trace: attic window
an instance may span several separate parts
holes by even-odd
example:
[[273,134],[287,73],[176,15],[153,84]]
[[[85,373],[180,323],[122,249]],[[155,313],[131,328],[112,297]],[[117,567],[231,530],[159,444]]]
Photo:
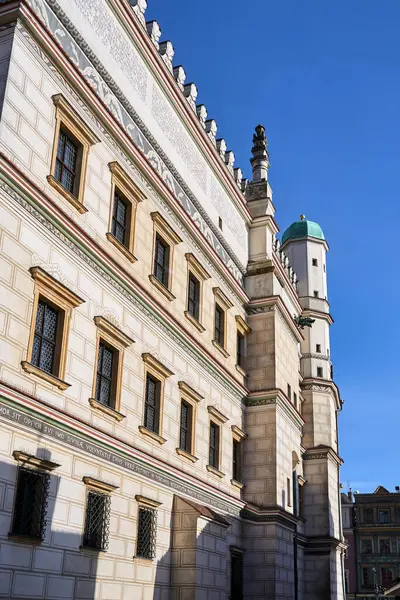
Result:
[[314,290],[314,296],[315,298],[319,298],[319,292],[316,290]]
[[317,353],[321,353],[321,346],[320,344],[316,344],[316,351]]
[[312,261],[312,266],[313,266],[317,267],[318,265],[318,260],[315,258],[313,258]]

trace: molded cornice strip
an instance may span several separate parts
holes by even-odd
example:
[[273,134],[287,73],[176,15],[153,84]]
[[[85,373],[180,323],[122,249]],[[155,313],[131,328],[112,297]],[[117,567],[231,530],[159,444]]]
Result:
[[58,443],[81,451],[94,457],[102,459],[116,466],[158,483],[169,489],[192,497],[202,503],[209,504],[223,511],[238,517],[245,503],[182,471],[151,456],[79,420],[51,407],[41,400],[33,398],[12,388],[4,382],[0,382],[0,419],[17,425],[37,434],[54,440]]
[[235,397],[236,401],[241,401],[247,393],[246,389],[230,375],[223,365],[217,362],[211,355],[172,315],[168,314],[157,300],[151,297],[147,291],[115,262],[105,249],[99,246],[75,223],[68,219],[63,211],[54,205],[51,199],[42,192],[37,191],[29,180],[24,176],[0,153],[0,188],[59,239],[63,243],[83,260],[97,274],[113,285],[116,290],[154,322],[159,326],[181,346],[196,362],[200,364]]
[[[115,83],[110,75],[99,62],[80,34],[54,0],[47,0],[48,4],[41,0],[25,0],[39,18],[65,55],[69,58],[70,64],[62,64],[69,71],[76,69],[95,93],[107,110],[118,123],[125,133],[135,144],[168,186],[176,199],[189,215],[237,281],[242,285],[245,268],[220,234],[192,193],[133,108]],[[25,23],[46,42],[38,28],[33,26],[31,19],[26,19]]]

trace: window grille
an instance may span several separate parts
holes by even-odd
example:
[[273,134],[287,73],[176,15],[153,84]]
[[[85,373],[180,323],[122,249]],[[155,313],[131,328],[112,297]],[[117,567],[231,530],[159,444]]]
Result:
[[18,472],[13,523],[12,530],[12,534],[30,537],[40,540],[44,540],[46,527],[46,516],[48,501],[48,494],[50,482],[50,477],[49,473],[23,467],[19,467]]
[[215,308],[215,340],[222,348],[224,345],[224,311],[220,306],[216,305]]
[[99,345],[96,384],[96,400],[102,404],[110,407],[112,403],[113,383],[113,375],[115,356],[115,352],[102,341],[100,341]]
[[151,508],[145,507],[139,507],[138,524],[137,547],[137,556],[144,558],[151,559],[155,558],[156,552],[156,541],[157,519],[157,511]]
[[112,233],[119,242],[128,248],[128,223],[129,207],[127,202],[123,198],[117,190],[116,190],[114,194],[114,201],[112,223]]
[[158,434],[159,430],[159,400],[160,382],[151,376],[147,374],[146,385],[145,410],[144,419],[144,426],[149,430]]
[[199,320],[200,296],[200,284],[196,277],[191,273],[189,275],[188,298],[188,313],[197,320]]
[[184,450],[190,453],[192,451],[191,444],[191,432],[192,410],[192,406],[186,402],[182,400],[181,407],[180,432],[180,449]]
[[58,326],[59,322],[59,311],[51,306],[43,300],[39,300],[37,308],[35,330],[31,360],[32,364],[49,373],[53,373],[54,369],[54,361],[56,350]]
[[60,130],[59,134],[55,170],[55,177],[67,191],[73,194],[75,185],[77,157],[78,148],[72,140],[64,131]]
[[219,427],[215,423],[211,422],[210,425],[209,453],[209,464],[215,468],[218,468],[219,464]]
[[155,249],[154,266],[154,274],[157,279],[166,287],[168,287],[168,278],[169,256],[169,247],[157,234],[156,239]]
[[244,358],[245,352],[244,348],[245,344],[245,339],[243,335],[238,332],[237,335],[237,365],[241,367],[245,366],[244,365]]
[[233,479],[239,482],[241,481],[241,467],[240,452],[241,448],[240,446],[240,442],[236,440],[233,440],[233,450],[232,471],[232,475]]
[[231,552],[231,587],[230,600],[243,600],[243,555],[238,552]]
[[83,546],[89,547],[101,551],[107,551],[108,547],[110,517],[111,497],[107,494],[95,491],[89,491],[87,497],[86,516],[83,542]]

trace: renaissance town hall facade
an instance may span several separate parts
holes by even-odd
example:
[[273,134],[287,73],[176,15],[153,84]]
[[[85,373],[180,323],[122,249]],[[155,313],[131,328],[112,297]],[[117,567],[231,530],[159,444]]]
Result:
[[173,62],[173,44],[162,40],[157,21],[146,22],[146,0],[0,0],[0,597],[12,599],[139,600],[343,600],[342,560],[344,549],[340,524],[337,418],[342,402],[332,378],[329,331],[332,322],[327,299],[326,242],[320,225],[301,217],[279,239],[268,175],[269,161],[264,127],[256,126],[251,155],[252,181],[246,180],[204,105],[196,105],[197,88]]

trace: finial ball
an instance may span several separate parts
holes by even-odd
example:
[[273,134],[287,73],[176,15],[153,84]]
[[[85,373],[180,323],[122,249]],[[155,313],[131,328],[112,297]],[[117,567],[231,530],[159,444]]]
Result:
[[303,213],[301,216],[300,214],[300,220],[303,221],[304,221],[306,217],[305,216]]

